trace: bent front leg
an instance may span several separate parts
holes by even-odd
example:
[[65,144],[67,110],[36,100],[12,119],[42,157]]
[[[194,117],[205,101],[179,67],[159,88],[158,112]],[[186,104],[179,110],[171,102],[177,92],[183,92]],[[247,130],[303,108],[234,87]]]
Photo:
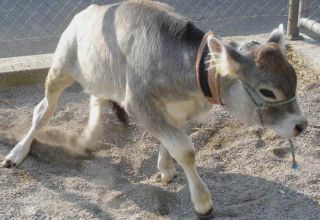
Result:
[[125,106],[127,111],[158,139],[166,150],[160,148],[160,156],[158,164],[161,172],[161,166],[166,167],[162,161],[162,156],[167,157],[164,161],[171,161],[167,158],[171,155],[182,167],[186,175],[193,204],[196,212],[203,216],[206,216],[212,212],[213,208],[213,204],[210,193],[207,187],[200,177],[195,166],[195,149],[193,144],[187,135],[179,129],[179,125],[175,125],[174,121],[163,112],[161,106],[148,96],[140,95],[145,93],[140,93],[138,90],[137,95],[129,96]]
[[173,159],[170,154],[167,150],[163,145],[160,145],[159,148],[159,153],[157,167],[160,173],[161,177],[161,182],[166,183],[170,183],[175,176],[176,175],[176,171]]
[[188,136],[180,131],[178,131],[173,135],[166,135],[161,138],[161,142],[167,149],[170,153],[176,160],[183,169],[185,173],[187,178],[192,201],[194,205],[196,212],[201,215],[206,216],[212,212],[213,208],[213,204],[210,193],[207,187],[200,177],[195,166],[195,150],[193,145],[191,141]]

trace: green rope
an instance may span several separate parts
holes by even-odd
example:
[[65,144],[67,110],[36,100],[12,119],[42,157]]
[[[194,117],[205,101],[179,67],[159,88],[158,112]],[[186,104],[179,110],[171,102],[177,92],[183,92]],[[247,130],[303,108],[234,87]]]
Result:
[[[263,127],[264,125],[263,118],[261,112],[263,110],[267,109],[271,107],[275,107],[290,103],[296,100],[296,96],[292,97],[292,98],[287,100],[275,102],[269,102],[265,100],[247,84],[244,82],[240,80],[241,83],[252,100],[255,106],[255,109],[259,117],[260,122]],[[296,170],[300,169],[298,168],[300,167],[295,158],[294,146],[292,141],[293,140],[289,139],[288,140],[290,146],[292,157],[292,169]],[[262,128],[259,128],[258,132],[259,138],[262,138]]]
[[271,107],[275,107],[290,103],[296,100],[296,96],[292,97],[292,98],[287,100],[274,102],[270,102],[265,100],[247,84],[245,82],[241,81],[240,81],[248,94],[252,100],[255,105],[256,109],[257,113],[258,112]]

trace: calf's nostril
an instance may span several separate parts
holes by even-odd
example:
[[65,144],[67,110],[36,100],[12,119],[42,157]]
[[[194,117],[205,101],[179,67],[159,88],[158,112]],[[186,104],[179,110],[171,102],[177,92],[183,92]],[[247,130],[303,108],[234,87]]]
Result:
[[299,124],[295,126],[295,130],[299,133],[301,133],[303,131],[303,127],[302,124]]
[[295,128],[296,131],[300,134],[301,133],[306,129],[307,125],[307,121],[305,121],[301,123],[296,125]]

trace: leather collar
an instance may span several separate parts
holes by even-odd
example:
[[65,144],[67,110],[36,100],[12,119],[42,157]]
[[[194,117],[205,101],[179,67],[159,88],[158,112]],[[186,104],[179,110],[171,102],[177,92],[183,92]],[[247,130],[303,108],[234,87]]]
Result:
[[213,32],[210,31],[205,34],[203,38],[199,47],[196,62],[196,72],[197,84],[203,94],[210,103],[215,104],[224,105],[221,100],[219,90],[219,74],[216,74],[216,69],[215,67],[208,69],[207,60],[209,56],[209,50],[207,41],[208,37],[213,36],[214,36]]

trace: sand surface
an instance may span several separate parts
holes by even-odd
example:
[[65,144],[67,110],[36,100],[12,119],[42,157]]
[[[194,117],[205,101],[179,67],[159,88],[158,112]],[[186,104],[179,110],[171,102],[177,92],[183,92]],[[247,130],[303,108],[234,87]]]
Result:
[[[0,219],[196,219],[190,199],[186,178],[181,168],[177,165],[178,175],[171,184],[165,185],[160,182],[156,166],[158,141],[131,119],[128,128],[121,125],[111,111],[106,109],[104,138],[99,145],[101,149],[94,153],[94,157],[88,160],[71,159],[58,149],[38,145],[32,149],[32,153],[18,168],[10,169],[0,168]],[[320,219],[320,84],[319,75],[307,70],[300,66],[298,95],[298,99],[303,112],[308,118],[310,126],[302,136],[294,139],[298,161],[302,167],[297,171],[291,169],[291,157],[286,157],[287,141],[277,137],[273,132],[265,130],[262,139],[258,137],[256,128],[250,128],[235,120],[220,107],[213,107],[206,121],[202,123],[192,123],[186,129],[197,149],[196,163],[200,175],[211,191],[214,201],[216,219]],[[43,98],[43,91],[42,86],[28,86],[0,91],[0,155],[1,159],[5,156],[26,131],[30,125],[33,107]],[[88,95],[84,94],[77,85],[66,91],[60,99],[58,110],[48,127],[63,132],[80,132],[85,126],[88,116]]]

